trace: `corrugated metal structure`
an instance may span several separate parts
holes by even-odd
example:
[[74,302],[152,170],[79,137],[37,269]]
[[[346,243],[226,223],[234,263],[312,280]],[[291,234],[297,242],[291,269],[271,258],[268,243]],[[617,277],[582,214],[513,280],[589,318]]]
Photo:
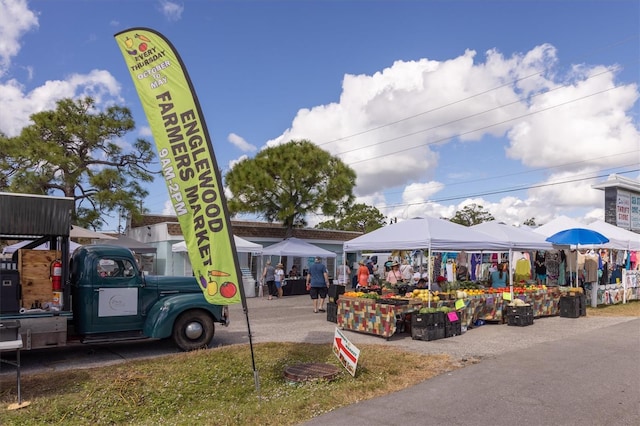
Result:
[[0,236],[25,238],[46,237],[69,237],[71,226],[71,213],[75,202],[72,198],[35,195],[31,194],[20,194],[0,192]]

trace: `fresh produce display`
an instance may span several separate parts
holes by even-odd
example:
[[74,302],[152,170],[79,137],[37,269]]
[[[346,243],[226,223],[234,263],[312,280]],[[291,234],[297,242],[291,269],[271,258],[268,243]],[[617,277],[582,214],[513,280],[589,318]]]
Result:
[[446,314],[455,310],[449,307],[443,306],[441,307],[436,307],[438,308],[432,307],[424,307],[419,310],[419,313],[422,314],[432,313],[441,312]]
[[[472,286],[466,282],[462,282],[463,286],[459,289],[455,290],[437,291],[430,291],[427,289],[415,289],[404,294],[387,293],[380,295],[376,292],[369,289],[368,292],[361,292],[352,291],[344,293],[344,297],[356,297],[372,299],[384,298],[418,300],[422,302],[429,302],[436,303],[440,301],[447,300],[464,299],[488,295],[506,293],[511,293],[511,287],[491,288],[485,288],[481,285]],[[525,286],[517,286],[513,287],[513,291],[514,295],[530,295],[542,293],[546,293],[548,288],[544,285],[529,285]],[[561,291],[572,292],[582,291],[582,288],[569,288],[563,289],[561,286]]]

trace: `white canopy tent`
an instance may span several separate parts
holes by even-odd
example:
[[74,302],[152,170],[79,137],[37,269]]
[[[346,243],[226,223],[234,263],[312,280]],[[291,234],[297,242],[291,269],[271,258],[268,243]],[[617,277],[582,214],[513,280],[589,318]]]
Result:
[[491,250],[496,251],[508,251],[510,245],[492,236],[446,220],[429,217],[425,218],[414,218],[383,227],[344,243],[343,248],[345,252],[351,252],[367,250],[377,251],[427,249],[437,251],[454,251],[458,250],[473,251]]
[[[325,258],[335,258],[337,257],[336,253],[324,249],[309,243],[305,241],[294,237],[291,237],[265,248],[262,253],[263,256],[279,256],[280,258],[284,256],[292,256],[304,258],[316,257]],[[334,262],[333,274],[336,275],[336,266]]]
[[[24,240],[26,241],[21,241],[5,247],[2,252],[2,255],[12,254],[26,245],[32,242],[32,240]],[[69,243],[69,254],[71,254],[78,248],[82,246],[75,242],[71,241]],[[34,248],[36,250],[49,250],[49,242],[46,242]]]
[[640,251],[640,234],[630,231],[608,223],[601,220],[596,221],[584,227],[598,232],[606,236],[610,240],[608,244],[604,244],[605,247],[622,250]]
[[95,240],[115,240],[118,238],[100,232],[96,232],[85,228],[80,227],[76,225],[72,225],[69,235],[72,238],[85,238]]
[[[241,238],[234,235],[234,240],[237,252],[250,253],[262,253],[263,247],[262,245],[255,243],[249,241]],[[172,245],[172,252],[187,252],[186,241],[181,241],[183,242],[176,243]]]
[[297,238],[291,237],[263,249],[262,253],[264,257],[270,255],[279,256],[314,257],[329,258],[336,258],[336,253],[326,250]]
[[[534,232],[528,228],[519,228],[495,221],[481,223],[473,226],[471,228],[495,237],[504,242],[509,244],[508,271],[513,274],[514,265],[512,265],[513,251],[526,250],[549,250],[553,249],[553,245],[547,241],[545,236],[539,233]],[[510,288],[513,297],[513,279],[510,279]]]
[[545,224],[533,229],[533,231],[542,235],[549,237],[561,231],[574,228],[585,228],[586,225],[576,220],[563,215],[557,217],[551,221]]
[[[343,248],[344,252],[351,252],[367,250],[380,251],[401,250],[428,249],[430,253],[434,251],[505,251],[509,251],[509,245],[492,236],[449,221],[430,217],[424,218],[414,218],[383,227],[344,243]],[[431,271],[429,271],[428,277],[429,289],[432,283]],[[428,262],[429,267],[432,262]]]
[[492,236],[508,244],[510,249],[517,250],[549,250],[553,248],[552,244],[546,241],[546,237],[527,228],[521,228],[504,224],[496,221],[489,221],[472,226],[470,228]]

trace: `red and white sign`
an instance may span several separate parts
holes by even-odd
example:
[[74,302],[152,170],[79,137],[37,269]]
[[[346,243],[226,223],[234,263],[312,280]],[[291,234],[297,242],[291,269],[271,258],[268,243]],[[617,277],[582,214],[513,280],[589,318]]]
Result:
[[333,351],[334,353],[341,363],[351,375],[355,377],[357,364],[360,352],[360,350],[352,344],[340,330],[336,326],[333,344]]

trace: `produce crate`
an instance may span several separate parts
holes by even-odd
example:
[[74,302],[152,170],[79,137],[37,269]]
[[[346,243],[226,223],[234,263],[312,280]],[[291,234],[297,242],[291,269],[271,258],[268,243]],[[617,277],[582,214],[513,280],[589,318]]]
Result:
[[560,317],[571,318],[578,318],[580,315],[580,298],[577,296],[561,296],[559,304]]
[[580,307],[580,316],[586,316],[587,303],[586,296],[584,293],[580,293],[578,296]]
[[441,339],[445,338],[445,331],[444,324],[436,326],[419,327],[415,327],[413,322],[412,324],[411,331],[411,335],[413,340],[420,340],[429,341]]
[[462,312],[456,312],[458,319],[452,322],[447,314],[445,314],[445,338],[453,337],[454,336],[458,336],[462,334]]
[[382,304],[386,304],[400,306],[407,305],[409,304],[409,300],[405,299],[396,299],[380,298],[379,300],[378,298],[378,303]]
[[345,286],[343,285],[339,285],[331,284],[328,289],[328,301],[332,303],[334,303],[339,299],[340,295],[344,294],[345,292]]
[[445,315],[443,312],[427,313],[421,313],[417,312],[412,315],[412,328],[426,328],[427,326],[431,326],[444,327]]
[[528,306],[507,306],[507,324],[510,326],[525,326],[532,325],[534,321],[533,309],[530,305]]
[[329,302],[326,304],[327,310],[327,321],[335,323],[337,323],[337,303]]
[[441,312],[429,313],[425,313],[413,312],[411,318],[411,335],[413,340],[424,340],[429,341],[445,338],[445,314]]

